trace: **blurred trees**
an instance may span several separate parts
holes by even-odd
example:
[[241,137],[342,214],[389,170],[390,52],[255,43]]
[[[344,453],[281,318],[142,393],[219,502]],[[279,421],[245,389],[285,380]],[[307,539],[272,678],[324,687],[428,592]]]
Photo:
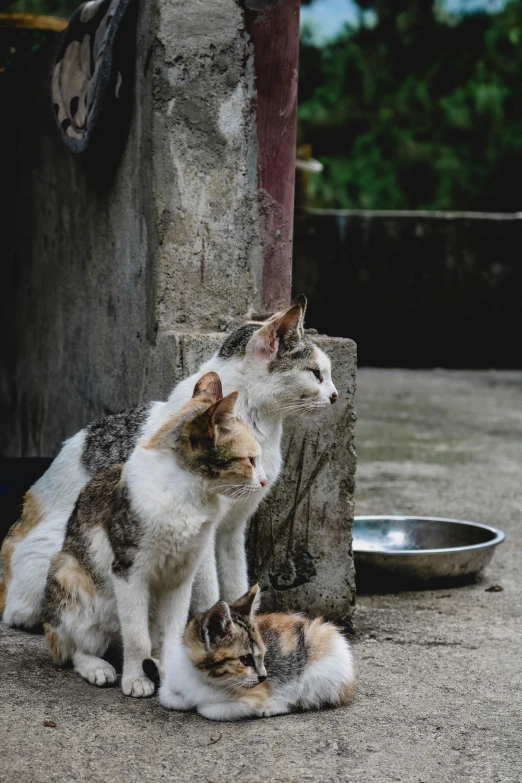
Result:
[[429,0],[357,0],[362,10],[373,9],[374,25],[346,29],[334,40],[319,46],[305,28],[301,39],[299,98],[299,142],[312,144],[313,155],[324,163],[324,173],[310,177],[309,205],[334,208],[522,211],[522,2],[512,0],[497,14],[480,13],[456,19],[441,13],[436,3]]
[[7,11],[13,13],[24,13],[48,15],[56,16],[64,18],[69,18],[75,9],[81,4],[82,0],[7,0],[0,0],[0,4],[4,6],[8,5]]

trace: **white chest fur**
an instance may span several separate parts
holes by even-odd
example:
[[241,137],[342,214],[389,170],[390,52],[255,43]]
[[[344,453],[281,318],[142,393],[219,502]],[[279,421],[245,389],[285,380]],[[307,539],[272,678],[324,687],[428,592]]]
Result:
[[138,561],[147,574],[151,583],[176,585],[185,580],[194,569],[213,526],[219,521],[227,507],[219,497],[208,492],[202,480],[179,468],[170,452],[148,450],[138,446],[131,456],[125,468],[124,479],[128,487],[133,512],[138,516],[141,532]]

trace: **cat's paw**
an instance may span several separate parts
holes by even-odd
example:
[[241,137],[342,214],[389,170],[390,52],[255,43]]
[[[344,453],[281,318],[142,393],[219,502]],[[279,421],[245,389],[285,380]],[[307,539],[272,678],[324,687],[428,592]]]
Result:
[[288,713],[288,707],[284,704],[279,704],[275,703],[267,705],[259,711],[259,716],[266,718],[284,714]]
[[144,676],[138,677],[122,676],[122,690],[124,695],[139,698],[144,698],[152,696],[154,694],[155,686],[153,682],[148,678]]
[[159,699],[161,704],[168,709],[183,711],[187,711],[191,709],[191,705],[188,702],[182,695],[173,691],[165,684],[159,689]]
[[113,666],[107,662],[101,660],[97,663],[95,663],[91,666],[85,666],[80,673],[90,684],[100,687],[115,684],[117,677],[117,673]]
[[239,702],[234,703],[228,702],[222,703],[199,706],[197,711],[200,715],[208,719],[218,721],[233,721],[256,716],[255,712],[248,706]]
[[221,709],[217,709],[213,706],[206,705],[198,707],[198,712],[201,716],[211,720],[220,721],[232,720],[235,718],[226,716],[225,711]]

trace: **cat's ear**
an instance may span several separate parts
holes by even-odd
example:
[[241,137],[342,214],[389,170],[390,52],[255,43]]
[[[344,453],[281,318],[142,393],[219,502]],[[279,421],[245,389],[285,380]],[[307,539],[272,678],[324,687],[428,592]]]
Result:
[[302,339],[304,335],[304,319],[307,303],[306,297],[302,294],[292,302],[289,308],[276,322],[277,334],[281,346],[288,346]]
[[240,393],[236,391],[228,395],[213,405],[205,412],[208,419],[208,433],[211,437],[215,437],[221,432],[227,432],[231,421],[234,417],[234,409]]
[[190,439],[193,448],[199,448],[201,441],[205,441],[209,438],[215,439],[219,434],[227,431],[234,416],[234,408],[240,393],[234,392],[219,400],[189,422],[187,426]]
[[259,361],[270,362],[275,358],[282,347],[287,347],[299,341],[304,335],[304,317],[307,305],[306,297],[302,295],[292,301],[291,305],[285,312],[275,317],[253,334],[247,345],[246,354]]
[[245,352],[247,356],[256,361],[269,362],[275,358],[277,354],[279,346],[279,341],[276,328],[274,322],[269,322],[254,333],[247,344]]
[[301,308],[302,314],[302,321],[304,325],[304,317],[306,312],[307,306],[307,299],[305,295],[301,294],[292,300],[291,305],[290,303],[290,308],[297,307]]
[[216,401],[221,400],[223,396],[221,381],[218,374],[214,372],[208,372],[199,379],[196,384],[193,393],[193,398],[203,397],[215,400]]
[[261,591],[258,584],[256,584],[245,594],[231,605],[232,610],[241,614],[252,616],[256,614],[259,608],[261,597]]
[[201,625],[202,636],[208,651],[221,644],[224,638],[229,634],[232,621],[229,607],[224,601],[220,601],[213,606],[202,618]]

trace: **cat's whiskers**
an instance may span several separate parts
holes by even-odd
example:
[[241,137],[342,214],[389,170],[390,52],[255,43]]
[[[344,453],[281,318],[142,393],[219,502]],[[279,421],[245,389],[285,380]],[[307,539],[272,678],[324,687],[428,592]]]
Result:
[[298,400],[283,406],[278,409],[278,412],[281,413],[283,418],[287,418],[292,415],[297,413],[300,415],[306,412],[310,412],[316,410],[316,404],[307,399],[303,400]]
[[232,492],[231,497],[237,499],[245,495],[250,495],[255,489],[254,487],[246,486],[244,486],[237,490],[233,493]]
[[278,414],[279,413],[283,413],[289,410],[295,409],[295,408],[299,406],[299,403],[295,402],[294,403],[288,404],[277,409]]
[[218,485],[213,487],[214,490],[218,491],[222,489],[236,490],[241,488],[245,485],[241,484],[221,484],[223,485]]

